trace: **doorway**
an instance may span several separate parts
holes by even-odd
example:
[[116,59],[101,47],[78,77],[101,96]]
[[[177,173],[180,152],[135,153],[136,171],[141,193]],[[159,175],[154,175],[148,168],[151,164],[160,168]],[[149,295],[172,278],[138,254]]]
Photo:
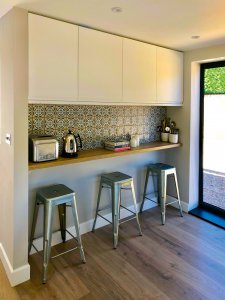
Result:
[[200,72],[200,134],[199,179],[199,207],[190,212],[213,223],[225,228],[225,61],[218,62],[202,64]]

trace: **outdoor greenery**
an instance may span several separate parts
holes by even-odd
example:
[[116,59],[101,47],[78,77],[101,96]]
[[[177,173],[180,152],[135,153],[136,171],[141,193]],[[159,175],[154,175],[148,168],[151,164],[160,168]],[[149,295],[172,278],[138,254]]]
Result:
[[204,93],[207,94],[225,94],[225,67],[217,67],[219,68],[214,68],[206,69],[205,72],[205,79],[204,86],[205,90]]

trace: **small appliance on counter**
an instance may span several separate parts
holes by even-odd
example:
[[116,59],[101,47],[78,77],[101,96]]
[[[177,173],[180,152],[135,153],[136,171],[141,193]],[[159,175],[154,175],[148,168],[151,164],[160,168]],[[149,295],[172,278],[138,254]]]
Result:
[[79,134],[75,135],[69,130],[68,134],[63,138],[64,143],[63,147],[63,151],[62,156],[65,157],[69,158],[72,157],[77,157],[78,153],[78,148],[82,148],[82,142]]
[[35,162],[40,162],[58,159],[59,153],[59,143],[55,137],[50,135],[30,135],[29,138],[29,160]]

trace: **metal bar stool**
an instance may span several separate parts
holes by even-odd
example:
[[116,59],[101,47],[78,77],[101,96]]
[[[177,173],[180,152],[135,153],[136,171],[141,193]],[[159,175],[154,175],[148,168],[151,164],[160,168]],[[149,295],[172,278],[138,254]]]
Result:
[[[178,202],[181,217],[183,216],[181,204],[180,199],[178,184],[176,172],[176,168],[172,166],[160,163],[155,163],[157,164],[152,164],[147,167],[147,170],[145,182],[143,198],[140,209],[140,213],[142,212],[145,200],[146,199],[147,199],[153,202],[157,202],[152,199],[146,196],[150,195],[146,193],[148,184],[149,176],[155,175],[157,176],[158,194],[158,203],[160,203],[161,209],[161,214],[162,222],[163,226],[165,224],[165,220],[166,206],[171,204],[174,203]],[[173,175],[174,177],[175,184],[177,196],[177,200],[166,203],[167,189],[167,176],[169,175]]]
[[[38,213],[40,204],[44,204],[44,222],[43,251],[44,255],[43,260],[43,275],[42,282],[46,283],[47,279],[48,267],[51,251],[52,228],[53,216],[53,210],[55,206],[58,206],[61,234],[64,243],[66,239],[66,232],[74,238],[78,242],[78,247],[76,247],[52,257],[50,258],[54,258],[71,251],[79,248],[80,252],[81,259],[85,264],[85,259],[79,228],[79,224],[75,196],[75,192],[64,185],[58,184],[39,189],[36,194],[36,200],[31,231],[29,246],[29,254],[32,246],[38,251],[33,243]],[[66,207],[68,206],[72,208],[73,218],[77,236],[75,238],[66,228]],[[67,202],[70,205],[66,205]]]
[[[120,172],[112,172],[114,173],[105,174],[101,175],[99,190],[97,201],[97,205],[95,217],[92,230],[94,233],[97,218],[98,216],[102,218],[113,225],[113,244],[114,248],[117,248],[118,240],[118,233],[119,225],[132,219],[136,218],[137,223],[139,232],[139,235],[142,235],[141,229],[139,221],[135,193],[133,179],[131,176],[124,174]],[[101,195],[102,188],[107,188],[111,188],[112,202],[112,222],[111,222],[99,213],[99,207]],[[128,209],[121,204],[121,189],[127,189],[131,190],[133,198],[135,212]],[[125,220],[120,222],[120,207],[124,208],[133,214],[133,216]]]

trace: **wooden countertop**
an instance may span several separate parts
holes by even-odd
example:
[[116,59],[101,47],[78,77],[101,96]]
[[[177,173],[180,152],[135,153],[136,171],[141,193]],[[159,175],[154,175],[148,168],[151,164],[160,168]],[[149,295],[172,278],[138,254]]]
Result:
[[70,164],[78,163],[95,160],[107,158],[109,158],[121,156],[132,154],[136,154],[141,153],[161,150],[175,148],[179,147],[182,145],[180,143],[176,144],[169,143],[163,142],[150,142],[152,143],[144,144],[140,145],[140,146],[135,148],[131,148],[131,150],[116,152],[102,148],[80,151],[77,158],[69,158],[59,157],[59,159],[52,161],[33,163],[34,162],[29,162],[29,170],[34,170],[59,166]]

